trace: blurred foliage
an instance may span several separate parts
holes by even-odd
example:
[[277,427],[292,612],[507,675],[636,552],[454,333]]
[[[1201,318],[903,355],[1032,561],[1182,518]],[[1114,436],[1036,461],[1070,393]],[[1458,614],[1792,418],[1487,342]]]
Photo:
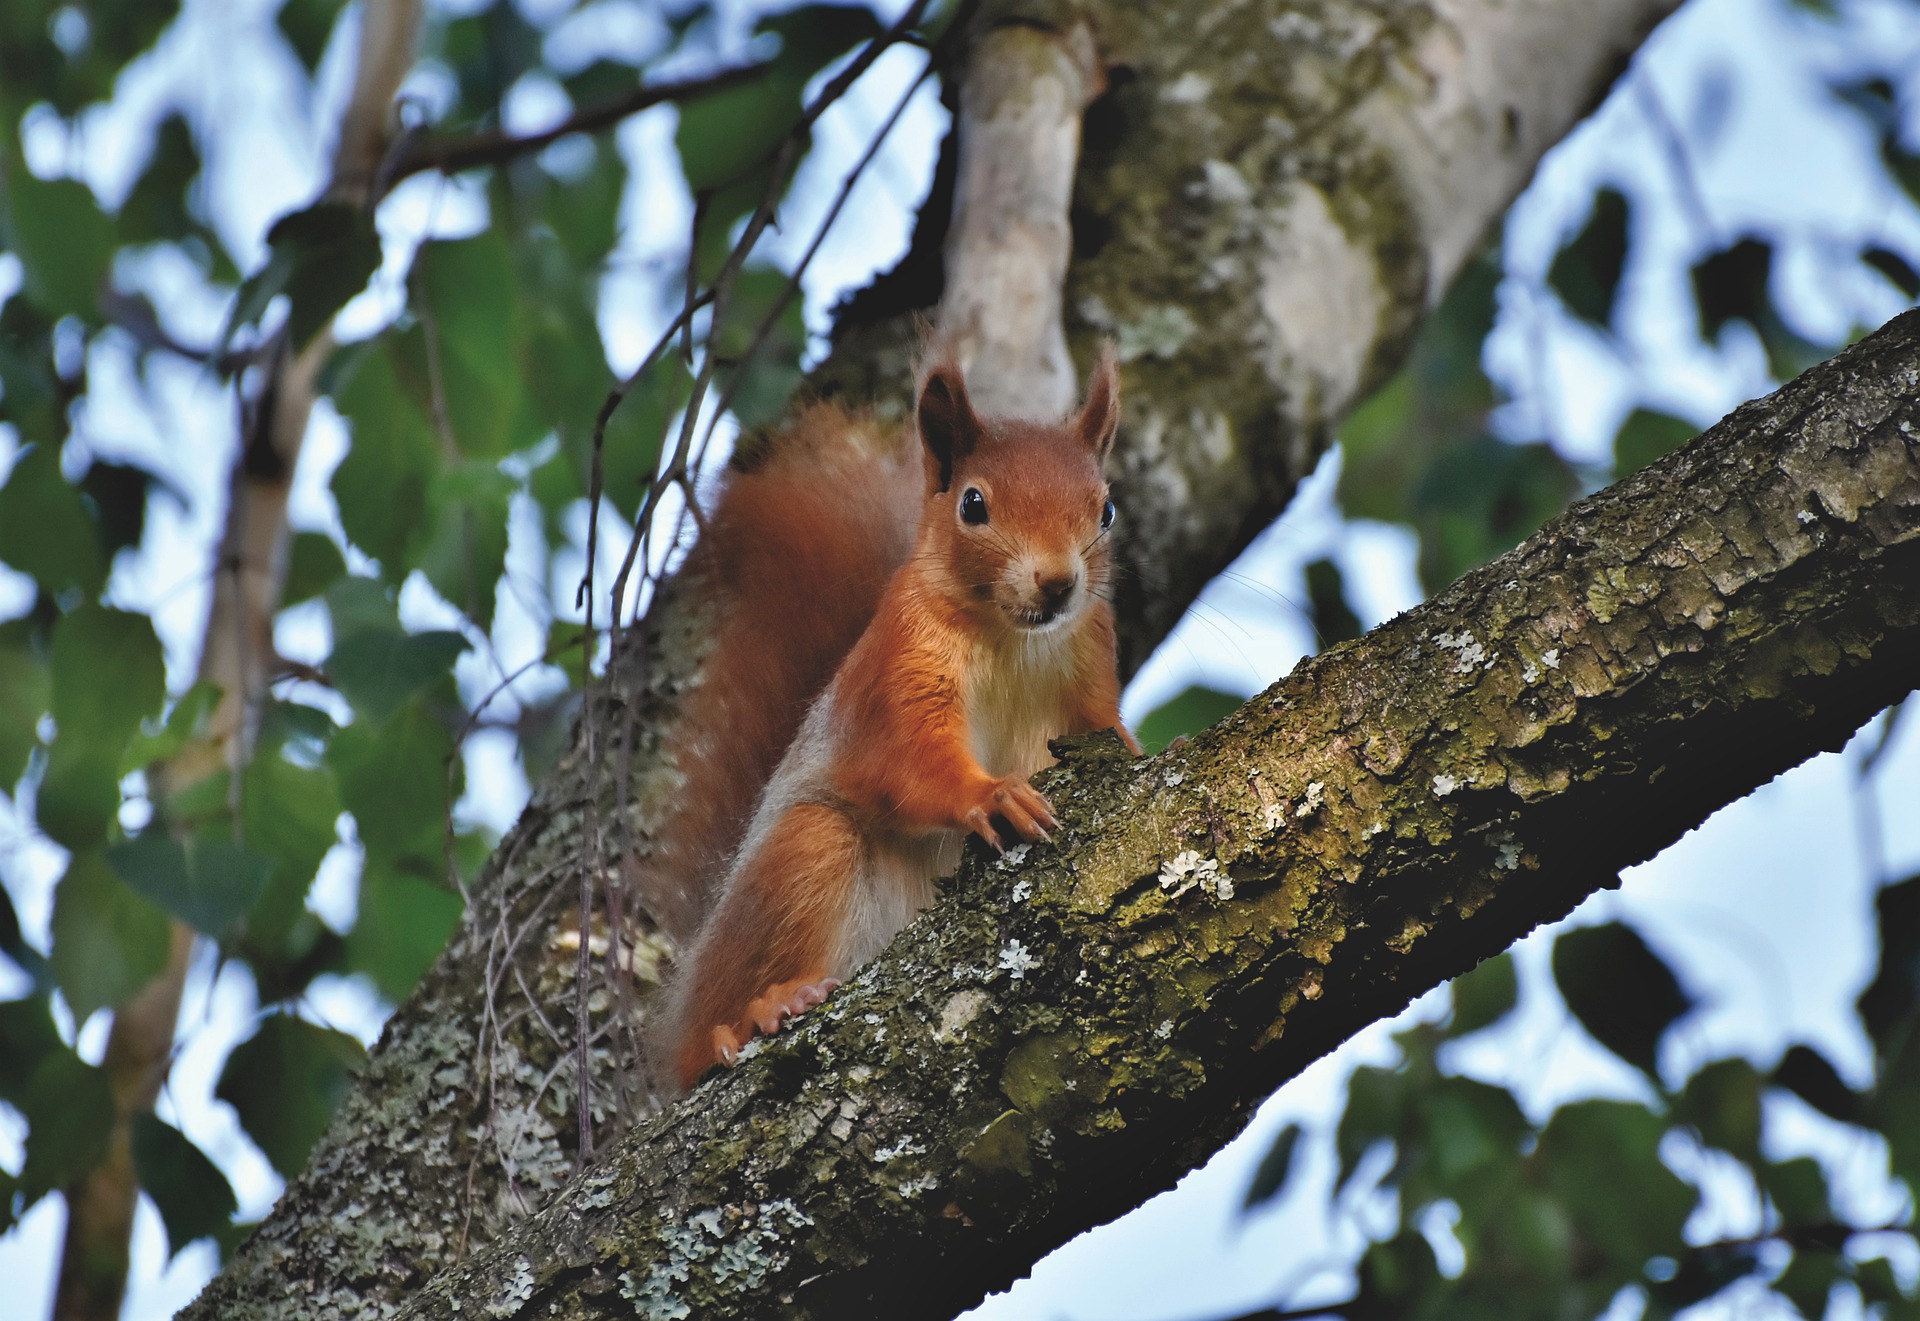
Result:
[[[343,532],[297,530],[282,605],[325,616],[329,647],[267,703],[246,765],[160,794],[153,768],[202,735],[221,694],[205,684],[171,691],[154,624],[111,588],[119,556],[141,549],[150,500],[184,499],[161,473],[99,455],[75,428],[97,352],[130,354],[143,389],[152,358],[183,357],[244,396],[277,346],[310,344],[391,260],[371,212],[327,198],[289,211],[268,229],[264,257],[244,272],[208,210],[206,172],[216,133],[184,105],[155,105],[129,192],[113,207],[78,177],[48,177],[27,167],[22,121],[65,134],[167,30],[177,6],[128,0],[20,1],[0,14],[0,247],[20,261],[21,290],[0,304],[0,418],[16,443],[0,479],[0,562],[32,584],[30,608],[0,625],[0,786],[67,855],[53,898],[52,949],[44,958],[22,939],[10,899],[0,911],[0,948],[31,983],[24,997],[0,1004],[0,1098],[25,1120],[26,1166],[0,1176],[0,1229],[101,1159],[113,1106],[105,1076],[73,1051],[74,1028],[124,1003],[165,964],[174,921],[188,924],[251,974],[265,1012],[222,1069],[217,1094],[281,1174],[299,1169],[362,1055],[357,1041],[307,1019],[306,992],[321,975],[356,976],[398,1001],[441,950],[491,840],[450,814],[464,787],[459,743],[474,720],[454,673],[466,661],[503,678],[492,644],[500,594],[510,591],[554,648],[510,728],[533,775],[556,757],[585,675],[572,582],[560,583],[554,557],[577,553],[595,469],[609,518],[634,518],[694,384],[687,357],[667,352],[635,381],[595,456],[594,423],[613,381],[600,329],[601,279],[621,242],[630,171],[610,134],[505,157],[477,173],[490,221],[472,236],[423,242],[404,273],[405,309],[379,334],[335,349],[320,378],[351,439],[331,482]],[[750,48],[761,75],[681,106],[677,149],[702,219],[662,265],[711,275],[753,208],[784,191],[804,157],[803,98],[822,70],[882,31],[865,5],[802,5],[762,20]],[[740,62],[720,46],[721,17],[699,4],[664,22],[665,40],[639,65],[609,52],[581,67],[551,63],[547,38],[576,8],[547,6],[538,19],[504,0],[430,11],[423,47],[454,89],[431,132],[452,139],[500,124],[504,97],[527,84],[562,88],[576,108],[625,94],[667,65],[676,77]],[[773,420],[798,382],[806,335],[787,271],[755,256],[719,317],[696,318],[688,337],[744,426]],[[135,1163],[176,1251],[199,1237],[235,1242],[234,1195],[220,1170],[176,1128],[148,1115],[134,1129]],[[173,252],[228,308],[215,343],[194,344],[139,283],[134,256]],[[342,0],[286,0],[275,22],[306,80],[341,34]],[[356,918],[339,930],[308,906],[317,873],[343,840],[358,856]],[[401,620],[401,588],[425,586],[458,623],[426,630]],[[514,582],[506,574],[511,525],[550,582]]]
[[[1639,1071],[1645,1084],[1634,1099],[1578,1099],[1533,1119],[1512,1090],[1462,1074],[1451,1043],[1508,1022],[1519,1001],[1511,955],[1499,955],[1452,983],[1450,1016],[1397,1032],[1399,1063],[1355,1070],[1335,1137],[1338,1169],[1332,1196],[1374,1206],[1352,1298],[1325,1308],[1331,1317],[1522,1321],[1599,1316],[1633,1298],[1618,1315],[1665,1318],[1717,1297],[1738,1297],[1741,1314],[1772,1314],[1755,1296],[1767,1292],[1792,1315],[1916,1317],[1920,1303],[1908,1266],[1916,1246],[1911,1206],[1891,1224],[1859,1222],[1844,1211],[1863,1178],[1789,1151],[1780,1134],[1800,1101],[1887,1153],[1879,1175],[1920,1187],[1920,876],[1886,887],[1879,896],[1880,958],[1878,974],[1858,1001],[1862,1024],[1874,1045],[1874,1077],[1854,1091],[1817,1050],[1797,1044],[1769,1071],[1737,1056],[1709,1061],[1671,1086],[1657,1063],[1663,1044],[1692,1005],[1678,978],[1632,929],[1618,923],[1569,930],[1554,943],[1551,962],[1558,991],[1582,1029]],[[1286,1171],[1299,1136],[1289,1127],[1255,1175],[1246,1200],[1250,1210],[1288,1194]],[[1750,1221],[1718,1238],[1699,1232],[1695,1217],[1710,1197],[1716,1205],[1751,1208]]]

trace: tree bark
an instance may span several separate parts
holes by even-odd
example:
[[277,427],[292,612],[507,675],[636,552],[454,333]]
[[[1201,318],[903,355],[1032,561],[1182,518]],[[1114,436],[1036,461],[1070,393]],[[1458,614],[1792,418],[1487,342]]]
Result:
[[1082,742],[1043,782],[1063,821],[1055,840],[996,860],[976,845],[945,897],[832,1000],[632,1135],[619,1151],[499,1243],[432,1280],[402,1316],[945,1317],[1007,1283],[1042,1252],[1170,1183],[1234,1132],[1251,1106],[1354,1031],[1569,909],[1721,807],[1817,751],[1834,748],[1920,677],[1920,328],[1916,311],[1768,398],[1745,406],[1680,453],[1598,495],[1420,608],[1311,661],[1178,751],[1135,762],[1110,734]]
[[[1089,114],[1076,186],[1075,254],[1067,271],[1069,340],[1083,349],[1110,335],[1125,359],[1126,420],[1116,460],[1129,537],[1120,554],[1140,572],[1119,599],[1128,669],[1136,666],[1213,574],[1277,513],[1329,443],[1334,421],[1400,360],[1418,320],[1526,180],[1539,156],[1602,93],[1626,56],[1673,0],[1608,0],[1583,5],[1454,0],[1413,7],[1330,0],[1309,14],[1277,3],[1134,6],[1108,0],[1079,7],[988,7],[984,24],[1092,30],[1113,89]],[[580,933],[571,911],[591,818],[615,845],[596,879],[617,875],[629,850],[642,851],[672,802],[677,776],[659,753],[677,694],[697,678],[704,637],[703,604],[667,592],[651,614],[645,648],[622,656],[585,725],[613,743],[596,761],[577,748],[542,785],[474,891],[472,907],[444,956],[394,1018],[307,1170],[189,1315],[377,1314],[406,1298],[445,1265],[506,1234],[565,1185],[575,1167],[574,966]],[[901,309],[933,305],[938,278],[889,306],[859,301],[816,387],[902,408],[912,336]],[[596,1127],[649,1108],[614,1085],[631,1070],[614,1031],[596,1037],[591,1095]],[[645,914],[625,914],[615,975],[654,982],[673,951]],[[1145,1194],[1149,1181],[1074,1203],[1114,1209]],[[1226,1112],[1179,1148],[1194,1158],[1235,1119]],[[605,995],[588,1006],[597,1026],[614,1012]],[[607,915],[597,911],[586,939],[601,939]],[[1043,962],[1065,953],[1025,944]]]

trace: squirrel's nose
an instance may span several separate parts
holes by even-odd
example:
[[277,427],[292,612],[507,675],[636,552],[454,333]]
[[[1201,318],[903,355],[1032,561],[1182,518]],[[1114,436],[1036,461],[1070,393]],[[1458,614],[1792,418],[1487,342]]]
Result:
[[1077,576],[1069,573],[1043,577],[1036,572],[1035,584],[1049,613],[1056,611],[1068,601],[1077,585]]

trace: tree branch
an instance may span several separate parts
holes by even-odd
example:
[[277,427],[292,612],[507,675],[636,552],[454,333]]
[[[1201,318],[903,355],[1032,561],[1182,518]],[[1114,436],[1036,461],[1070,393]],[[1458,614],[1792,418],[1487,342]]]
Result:
[[668,82],[640,85],[627,92],[579,110],[551,129],[527,135],[512,135],[498,130],[465,135],[427,135],[413,142],[387,174],[386,189],[415,173],[431,170],[449,174],[480,166],[503,164],[541,150],[564,137],[577,133],[594,134],[655,105],[694,99],[755,80],[771,66],[763,62]]
[[1920,675],[1920,328],[1918,311],[1724,421],[1679,453],[1597,495],[1425,605],[1312,661],[1177,752],[1136,763],[1110,737],[1082,742],[1045,785],[1064,822],[1055,842],[997,863],[975,848],[952,891],[825,1005],[635,1133],[620,1151],[479,1257],[432,1279],[401,1315],[799,1317],[943,1318],[1007,1282],[1041,1253],[1173,1180],[1231,1135],[1257,1100],[1356,1030],[1548,921],[1783,769],[1844,740]]

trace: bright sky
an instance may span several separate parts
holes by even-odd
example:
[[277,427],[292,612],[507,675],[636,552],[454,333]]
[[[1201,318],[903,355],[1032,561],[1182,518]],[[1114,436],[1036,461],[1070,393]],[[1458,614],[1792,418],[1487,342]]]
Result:
[[[1622,183],[1636,200],[1635,264],[1626,277],[1624,356],[1511,281],[1488,362],[1518,402],[1505,419],[1517,439],[1549,433],[1571,458],[1602,459],[1619,416],[1644,401],[1706,423],[1766,386],[1759,347],[1736,337],[1723,353],[1701,350],[1676,272],[1702,250],[1757,225],[1784,235],[1781,278],[1806,329],[1831,331],[1892,316],[1899,299],[1871,278],[1830,279],[1821,258],[1868,236],[1920,263],[1920,215],[1866,168],[1875,151],[1855,118],[1832,111],[1822,86],[1869,51],[1884,68],[1909,67],[1920,43],[1914,10],[1893,0],[1862,6],[1842,40],[1809,26],[1784,0],[1695,0],[1654,37],[1610,102],[1547,161],[1506,227],[1510,265],[1536,276],[1575,227],[1595,181]],[[1733,1050],[1769,1060],[1793,1040],[1811,1040],[1857,1077],[1868,1057],[1849,1008],[1870,970],[1871,877],[1860,856],[1858,748],[1819,758],[1724,812],[1571,919],[1630,918],[1679,968],[1705,1007],[1674,1036],[1668,1066],[1679,1071]],[[981,1318],[1168,1321],[1344,1295],[1346,1262],[1379,1214],[1363,1197],[1321,1217],[1332,1169],[1330,1124],[1351,1068],[1390,1058],[1389,1025],[1378,1025],[1281,1091],[1236,1142],[1170,1192],[1047,1258],[1029,1280],[974,1312]],[[305,201],[323,175],[326,145],[307,125],[332,123],[351,48],[339,33],[322,72],[319,113],[299,106],[289,60],[270,37],[272,0],[192,0],[162,49],[129,72],[112,107],[87,123],[79,147],[30,131],[28,149],[42,169],[75,150],[102,195],[117,201],[142,157],[145,125],[170,100],[223,127],[209,170],[214,217],[245,260],[278,214]],[[1325,553],[1337,557],[1368,624],[1416,602],[1410,538],[1391,527],[1342,525],[1331,508],[1332,460],[1284,517],[1213,587],[1128,691],[1130,720],[1193,681],[1250,693],[1283,675],[1312,644],[1299,612],[1302,564]],[[163,470],[191,496],[190,511],[158,502],[142,556],[115,571],[115,599],[155,611],[178,690],[193,666],[232,427],[230,402],[211,379],[178,364],[156,364],[158,409],[139,401],[124,355],[100,349],[83,431],[94,453],[135,456]],[[160,1109],[229,1172],[248,1217],[269,1207],[280,1183],[211,1092],[224,1052],[249,1032],[256,1007],[248,978],[204,960],[188,988],[181,1055]],[[631,365],[657,327],[658,251],[684,224],[688,207],[672,155],[673,111],[663,107],[626,124],[618,137],[633,170],[624,216],[628,233],[606,286],[602,324],[618,365]],[[945,116],[925,89],[815,263],[806,293],[809,324],[822,329],[833,301],[897,259],[930,170]],[[1515,1087],[1535,1115],[1577,1094],[1632,1093],[1634,1078],[1587,1044],[1546,989],[1545,938],[1522,943],[1523,1013],[1457,1053],[1460,1068]],[[844,171],[919,66],[917,54],[898,51],[824,121],[778,243],[797,253]],[[485,212],[471,191],[420,177],[381,210],[391,256],[381,283],[346,313],[348,333],[370,333],[392,315],[412,240],[480,226]],[[51,1198],[0,1243],[0,1321],[47,1316],[64,1212]],[[204,1243],[166,1263],[157,1216],[142,1202],[127,1318],[164,1318],[194,1295],[217,1263]],[[1920,870],[1920,719],[1909,720],[1876,782],[1887,877]],[[30,936],[44,946],[57,853],[0,810],[0,867]],[[1238,1199],[1267,1139],[1290,1119],[1309,1126],[1293,1190],[1282,1205],[1240,1224]],[[504,829],[523,803],[527,786],[503,741],[470,745],[468,814]],[[300,474],[293,515],[301,527],[338,527],[326,483],[345,446],[339,421],[322,408]],[[1789,1143],[1849,1171],[1864,1214],[1874,1214],[1874,1156],[1798,1108],[1780,1115]],[[183,338],[211,339],[225,308],[157,258],[126,273],[157,293]],[[384,1011],[362,986],[329,978],[308,999],[313,1014],[371,1041]],[[563,38],[583,46],[610,33],[642,52],[662,38],[639,5],[607,3]],[[504,595],[495,644],[509,666],[543,644],[543,631]],[[343,844],[313,897],[323,916],[350,920],[354,851]],[[283,651],[316,656],[325,643],[325,616],[310,607],[282,627]],[[550,88],[526,87],[508,106],[514,127],[538,127],[556,111]],[[1685,200],[1664,122],[1684,139],[1705,215]],[[1755,1210],[1716,1198],[1696,1230],[1726,1233]],[[440,623],[446,607],[411,589],[402,602],[410,624]],[[19,1168],[19,1123],[0,1107],[0,1165]],[[0,569],[0,616],[19,608],[21,586]],[[443,91],[430,70],[409,86],[430,105]],[[105,1026],[96,1018],[80,1038],[97,1059]],[[0,293],[17,286],[17,263],[0,256]],[[464,677],[471,697],[490,685],[477,666]],[[538,597],[538,569],[509,561]],[[0,469],[11,462],[12,438],[0,427]]]

